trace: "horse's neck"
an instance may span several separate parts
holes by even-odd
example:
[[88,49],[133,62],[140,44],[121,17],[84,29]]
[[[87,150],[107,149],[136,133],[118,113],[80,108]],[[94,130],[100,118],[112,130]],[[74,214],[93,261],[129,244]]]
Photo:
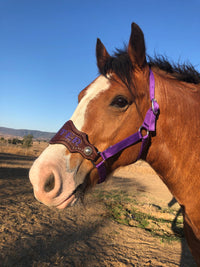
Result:
[[[160,108],[160,114],[157,123],[156,137],[152,137],[152,142],[146,159],[159,175],[179,202],[179,203],[184,205],[184,201],[186,201],[188,194],[193,194],[195,190],[200,190],[200,182],[199,173],[200,165],[199,161],[200,149],[200,89],[199,85],[191,85],[171,79],[164,79],[164,77],[156,76],[156,81],[157,85],[156,90],[156,95]],[[190,90],[192,86],[194,90]]]

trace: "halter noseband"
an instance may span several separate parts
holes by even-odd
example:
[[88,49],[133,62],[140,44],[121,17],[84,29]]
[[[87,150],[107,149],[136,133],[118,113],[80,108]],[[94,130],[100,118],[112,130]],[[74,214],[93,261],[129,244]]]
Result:
[[[65,145],[71,153],[77,152],[81,154],[85,158],[92,161],[93,165],[97,168],[99,175],[99,179],[98,183],[101,183],[105,181],[107,175],[106,170],[105,161],[118,153],[128,147],[137,143],[141,141],[142,144],[137,160],[140,159],[145,149],[149,139],[149,132],[155,132],[156,128],[156,121],[159,110],[159,106],[155,98],[155,81],[153,73],[150,68],[149,81],[149,85],[150,97],[152,105],[147,112],[144,120],[142,125],[137,132],[123,140],[108,148],[102,152],[99,152],[96,147],[89,142],[86,134],[80,131],[76,128],[71,120],[67,121],[64,125],[54,137],[50,140],[49,144],[55,144],[57,143]],[[101,156],[102,161],[97,164],[93,163]],[[144,137],[141,132],[143,129],[147,131],[147,133]]]

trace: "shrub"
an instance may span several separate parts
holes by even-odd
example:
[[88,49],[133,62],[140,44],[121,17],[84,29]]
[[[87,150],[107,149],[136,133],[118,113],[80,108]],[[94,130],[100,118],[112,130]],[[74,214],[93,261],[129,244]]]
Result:
[[26,147],[31,147],[33,143],[33,135],[29,134],[25,136],[24,135],[23,142],[23,146]]

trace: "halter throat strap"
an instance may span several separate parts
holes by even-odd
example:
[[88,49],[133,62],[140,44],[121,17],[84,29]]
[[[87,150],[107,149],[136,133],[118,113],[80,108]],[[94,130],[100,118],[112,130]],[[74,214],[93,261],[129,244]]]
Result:
[[[71,120],[67,121],[64,125],[54,137],[50,140],[50,144],[54,144],[59,143],[65,145],[71,153],[77,152],[81,154],[85,158],[92,161],[94,165],[97,169],[99,174],[99,179],[98,183],[104,182],[107,176],[106,168],[105,164],[106,160],[112,157],[126,148],[139,142],[142,142],[141,148],[138,156],[137,160],[141,158],[143,154],[146,149],[149,138],[149,132],[155,132],[156,128],[156,122],[158,115],[159,110],[159,106],[155,98],[155,81],[153,73],[150,68],[149,79],[149,89],[151,104],[151,106],[147,112],[143,123],[137,132],[121,141],[101,152],[98,151],[95,146],[90,143],[86,134],[80,131],[76,128]],[[100,156],[103,159],[98,164],[94,164]],[[141,133],[143,129],[148,133],[144,136]]]

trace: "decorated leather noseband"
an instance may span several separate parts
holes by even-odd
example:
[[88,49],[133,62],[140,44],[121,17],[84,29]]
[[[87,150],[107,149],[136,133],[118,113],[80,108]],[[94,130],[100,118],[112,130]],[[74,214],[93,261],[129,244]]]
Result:
[[68,120],[63,126],[55,136],[50,140],[50,144],[54,144],[58,143],[63,144],[67,147],[70,152],[73,153],[77,152],[79,153],[85,158],[89,160],[94,161],[99,157],[97,150],[93,145],[89,143],[87,136],[85,133],[80,131],[76,128],[71,120]]
[[[99,179],[98,183],[105,181],[107,175],[106,170],[105,164],[106,160],[112,157],[126,148],[139,142],[142,142],[142,144],[137,160],[140,159],[146,148],[149,138],[149,132],[155,132],[156,128],[156,122],[159,110],[159,106],[155,98],[155,81],[153,73],[150,68],[149,85],[150,97],[152,105],[147,112],[144,120],[142,125],[137,132],[123,140],[108,148],[102,152],[99,152],[97,148],[89,142],[87,135],[76,128],[71,120],[67,121],[64,125],[54,137],[50,140],[49,144],[62,144],[66,146],[71,153],[79,153],[86,159],[91,161],[97,169],[99,174]],[[102,160],[98,164],[94,164],[101,156]],[[143,128],[147,133],[144,137],[142,134]]]

